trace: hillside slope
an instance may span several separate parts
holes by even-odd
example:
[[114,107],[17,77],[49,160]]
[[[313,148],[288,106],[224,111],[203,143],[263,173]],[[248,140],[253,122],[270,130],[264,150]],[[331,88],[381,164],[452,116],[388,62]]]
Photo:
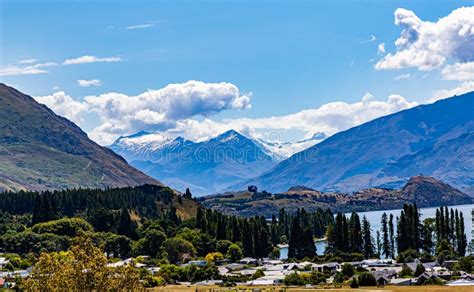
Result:
[[420,174],[432,176],[473,195],[474,174],[474,92],[466,94],[439,101],[428,105],[422,105],[377,119],[334,135],[320,143],[294,155],[280,163],[270,171],[244,184],[236,185],[233,189],[242,189],[251,183],[269,191],[278,192],[286,190],[292,186],[299,185],[325,190],[353,191],[376,186],[393,188],[402,186],[410,177]]
[[112,151],[93,142],[78,126],[66,119],[55,114],[45,106],[38,103],[31,97],[0,83],[0,190],[17,190],[21,189],[36,190],[75,188],[98,188],[132,186],[144,184],[161,184],[161,183],[130,166],[124,159]]
[[287,192],[273,194],[266,192],[229,192],[221,195],[209,196],[199,199],[204,206],[229,214],[245,216],[263,215],[268,218],[273,215],[277,215],[280,207],[292,212],[303,206],[307,211],[314,211],[318,208],[329,208],[335,212],[348,212],[355,211],[360,212],[364,211],[401,208],[406,203],[415,203],[420,207],[432,207],[446,205],[471,204],[474,199],[449,185],[431,177],[421,176],[414,176],[400,189],[394,190],[378,188],[365,189],[351,194],[335,192],[323,192],[305,187],[292,187]]

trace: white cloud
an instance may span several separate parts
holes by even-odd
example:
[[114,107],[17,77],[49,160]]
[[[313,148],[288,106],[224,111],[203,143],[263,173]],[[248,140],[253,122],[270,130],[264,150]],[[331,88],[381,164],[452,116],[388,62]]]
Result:
[[33,98],[40,103],[44,104],[53,110],[57,114],[65,117],[76,123],[81,124],[83,121],[83,114],[87,112],[88,107],[87,104],[74,100],[73,98],[62,91],[60,91],[48,96],[38,96]]
[[378,54],[381,55],[385,54],[386,50],[385,47],[385,43],[380,43],[378,46]]
[[359,43],[361,44],[370,43],[368,42],[373,42],[377,39],[375,35],[371,35],[370,38]]
[[395,79],[396,80],[400,80],[409,79],[411,78],[411,74],[407,73],[405,74],[401,74],[396,76]]
[[141,29],[148,28],[154,26],[154,24],[150,23],[145,23],[147,24],[142,24],[134,25],[126,27],[126,29],[131,30],[137,29]]
[[457,63],[449,65],[448,65],[441,71],[443,78],[443,79],[450,80],[456,80],[461,81],[474,80],[474,62],[468,62],[464,63]]
[[462,82],[459,86],[449,89],[446,89],[434,91],[432,97],[427,101],[430,102],[434,102],[438,100],[448,98],[457,95],[457,96],[470,92],[474,91],[474,81],[464,81],[466,82]]
[[20,64],[29,64],[36,63],[37,61],[37,59],[31,58],[30,59],[26,59],[22,60],[19,61]]
[[74,65],[78,64],[95,63],[104,62],[108,63],[113,62],[119,62],[124,60],[119,57],[104,57],[102,58],[90,55],[86,55],[79,57],[65,60],[63,63],[65,65]]
[[431,70],[440,66],[452,59],[461,62],[465,62],[474,61],[474,7],[462,7],[451,12],[448,16],[441,18],[437,22],[423,21],[412,11],[402,8],[398,8],[395,12],[395,24],[401,26],[403,29],[400,36],[395,42],[398,50],[394,53],[389,53],[382,58],[374,67],[378,70],[387,70],[414,67],[420,70]]
[[410,102],[400,95],[391,95],[384,101],[376,100],[372,94],[368,93],[362,97],[361,101],[353,103],[339,102],[333,102],[325,104],[318,108],[304,110],[293,114],[261,118],[250,118],[228,119],[219,122],[209,119],[205,119],[201,121],[191,119],[179,120],[174,126],[165,132],[173,136],[180,135],[192,140],[200,140],[209,138],[230,129],[234,129],[249,136],[266,140],[274,140],[274,137],[281,137],[283,133],[294,131],[305,133],[305,137],[311,137],[314,133],[323,132],[327,135],[331,135],[382,116],[390,114],[398,111],[416,106],[417,102]]
[[49,72],[43,68],[54,66],[58,65],[57,64],[52,62],[47,62],[49,63],[40,63],[21,67],[17,66],[9,66],[1,68],[0,69],[0,76],[8,76],[23,75],[44,74]]
[[93,79],[89,80],[77,80],[77,84],[82,87],[97,86],[101,86],[101,80],[97,79]]

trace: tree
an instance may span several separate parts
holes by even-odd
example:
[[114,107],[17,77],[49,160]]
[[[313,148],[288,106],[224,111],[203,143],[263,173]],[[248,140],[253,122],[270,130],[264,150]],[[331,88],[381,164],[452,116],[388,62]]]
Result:
[[137,239],[136,228],[137,226],[135,222],[131,220],[130,215],[127,209],[126,208],[122,208],[120,215],[119,225],[117,229],[117,232],[122,235],[126,236],[133,239]]
[[341,273],[346,277],[344,278],[348,279],[354,275],[355,275],[355,269],[353,265],[346,263],[347,264],[343,264],[341,271]]
[[360,286],[377,286],[375,278],[371,273],[367,272],[362,272],[364,273],[359,274],[358,278],[358,282]]
[[211,252],[213,253],[208,253],[205,258],[205,259],[208,263],[212,263],[217,261],[225,259],[221,252]]
[[350,220],[350,248],[351,252],[356,253],[362,253],[363,249],[363,243],[361,226],[359,217],[357,213],[356,212],[352,212]]
[[133,265],[129,265],[117,268],[112,268],[107,266],[107,259],[102,250],[98,248],[94,245],[89,237],[82,236],[76,240],[76,244],[67,252],[55,253],[43,253],[34,267],[30,277],[25,282],[23,288],[27,290],[84,290],[89,291],[96,290],[123,290],[138,289],[142,286],[139,281],[139,274],[137,269]]
[[382,254],[385,258],[389,258],[391,255],[391,246],[389,237],[388,222],[388,218],[386,213],[384,212],[381,219],[382,231]]
[[166,239],[166,235],[161,230],[150,228],[144,231],[144,237],[139,240],[137,244],[137,250],[139,254],[143,255],[147,255],[151,257],[156,258],[162,244]]
[[404,263],[402,266],[402,268],[399,274],[400,277],[404,278],[408,277],[412,277],[413,275],[413,271],[408,265]]
[[186,188],[186,190],[184,196],[185,198],[192,199],[192,195],[189,189],[190,188]]
[[175,264],[181,261],[186,257],[193,257],[196,251],[192,243],[180,237],[174,237],[165,240],[162,245],[163,249],[167,256],[169,262]]
[[243,254],[241,249],[237,244],[233,244],[229,246],[227,253],[227,259],[228,257],[231,261],[232,262],[236,262],[242,258],[243,256]]
[[366,217],[364,215],[363,220],[363,232],[362,230],[363,238],[363,253],[365,258],[367,259],[373,256],[374,254],[374,247],[372,239],[371,232],[370,224]]
[[415,271],[413,275],[416,277],[417,277],[424,273],[425,271],[425,267],[420,263],[418,263],[416,267]]
[[389,231],[390,249],[390,254],[393,259],[395,256],[395,239],[394,228],[394,224],[393,220],[394,218],[393,214],[390,214],[389,219],[388,228],[389,226]]

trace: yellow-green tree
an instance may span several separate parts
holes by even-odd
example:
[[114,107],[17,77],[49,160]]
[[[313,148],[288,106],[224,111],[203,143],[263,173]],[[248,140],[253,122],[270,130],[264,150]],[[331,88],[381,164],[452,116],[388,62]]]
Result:
[[139,276],[138,270],[132,265],[127,265],[115,268],[107,266],[108,261],[102,250],[94,245],[91,239],[86,236],[82,236],[77,239],[75,244],[66,252],[54,253],[43,253],[34,267],[31,276],[25,282],[23,287],[27,290],[98,290],[121,289],[135,289],[140,287]]

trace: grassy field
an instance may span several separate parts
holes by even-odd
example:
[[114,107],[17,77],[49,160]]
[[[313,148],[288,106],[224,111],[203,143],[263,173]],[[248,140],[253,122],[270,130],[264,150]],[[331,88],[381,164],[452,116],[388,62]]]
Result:
[[180,292],[200,291],[225,292],[248,292],[252,291],[271,292],[296,292],[319,291],[335,291],[346,292],[353,291],[376,292],[378,291],[383,292],[389,291],[418,292],[439,292],[446,291],[469,292],[474,291],[474,286],[457,287],[441,286],[400,286],[372,287],[354,289],[348,288],[299,288],[271,286],[273,287],[265,286],[253,286],[251,287],[247,286],[224,288],[226,287],[201,287],[193,286],[195,287],[177,286],[165,286],[152,289],[155,291],[166,292],[171,292],[175,291]]

